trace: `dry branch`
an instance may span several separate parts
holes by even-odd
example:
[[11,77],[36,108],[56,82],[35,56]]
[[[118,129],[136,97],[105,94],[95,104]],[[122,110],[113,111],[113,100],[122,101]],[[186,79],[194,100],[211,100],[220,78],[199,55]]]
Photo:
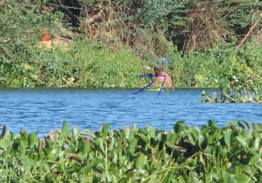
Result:
[[235,50],[235,52],[238,50],[245,41],[250,34],[256,26],[262,17],[262,10],[259,17],[253,25],[249,30],[245,36],[240,42],[237,46]]

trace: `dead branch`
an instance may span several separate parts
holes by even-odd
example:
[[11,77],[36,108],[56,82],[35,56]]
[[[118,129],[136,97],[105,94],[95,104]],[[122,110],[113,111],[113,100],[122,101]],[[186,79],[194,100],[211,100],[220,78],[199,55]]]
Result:
[[235,50],[235,52],[240,48],[250,34],[256,26],[262,17],[262,10],[259,17],[253,25],[249,30],[245,36],[240,42],[237,46]]

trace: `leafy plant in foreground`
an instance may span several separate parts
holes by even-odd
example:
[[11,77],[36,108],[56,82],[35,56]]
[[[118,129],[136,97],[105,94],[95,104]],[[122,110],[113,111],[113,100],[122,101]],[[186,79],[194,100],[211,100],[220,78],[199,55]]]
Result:
[[227,124],[226,127],[220,128],[216,126],[215,122],[210,120],[207,125],[202,125],[201,129],[194,127],[188,127],[184,125],[184,121],[180,121],[175,124],[173,131],[160,131],[148,125],[144,128],[138,129],[134,123],[132,128],[128,127],[118,130],[109,130],[109,124],[104,125],[100,131],[94,133],[88,130],[80,130],[76,127],[69,131],[68,125],[65,121],[62,129],[50,134],[42,139],[37,137],[37,132],[27,134],[23,128],[20,133],[16,135],[8,131],[4,125],[0,140],[0,179],[4,182],[48,182],[52,181],[57,182],[68,182],[72,181],[77,182],[188,182],[192,181],[197,182],[246,182],[250,181],[254,182],[261,181],[260,176],[262,172],[261,155],[261,148],[262,128],[260,124],[236,121]]

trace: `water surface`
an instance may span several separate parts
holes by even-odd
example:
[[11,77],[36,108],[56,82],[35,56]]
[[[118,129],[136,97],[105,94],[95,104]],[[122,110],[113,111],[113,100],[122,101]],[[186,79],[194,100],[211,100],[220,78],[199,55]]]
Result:
[[[203,89],[176,89],[175,91],[163,92],[158,96],[158,92],[148,92],[144,91],[138,94],[131,94],[140,90],[114,89],[77,89],[27,88],[23,89],[5,88],[0,88],[0,123],[6,125],[7,129],[17,134],[25,126],[28,133],[38,130],[40,135],[47,134],[51,129],[55,130],[62,127],[63,121],[68,121],[70,128],[77,125],[80,129],[89,129],[95,131],[99,130],[101,124],[110,123],[111,129],[118,129],[124,126],[131,126],[134,121],[138,127],[144,127],[148,124],[160,130],[165,130],[172,129],[176,121],[185,120],[186,125],[195,126],[199,126],[207,123],[210,119],[215,121],[219,127],[225,126],[225,123],[235,120],[246,120],[260,123],[262,114],[261,111],[261,105],[257,104],[215,104],[199,103]],[[206,91],[211,92],[216,90],[209,89]]]

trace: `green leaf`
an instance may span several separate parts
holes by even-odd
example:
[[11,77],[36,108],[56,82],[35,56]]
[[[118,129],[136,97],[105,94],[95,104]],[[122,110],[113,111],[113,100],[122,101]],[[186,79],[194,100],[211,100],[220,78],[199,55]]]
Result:
[[21,142],[22,140],[24,144],[27,145],[28,145],[28,134],[25,132],[24,131],[21,135],[20,140],[21,138]]
[[180,183],[186,183],[186,182],[183,176],[179,176],[178,179]]
[[228,128],[230,129],[227,129],[224,133],[224,139],[227,146],[230,147],[231,145],[232,139],[231,141],[232,137],[232,129]]
[[223,183],[229,183],[230,179],[229,173],[224,171],[222,173]]
[[250,175],[252,174],[252,170],[251,166],[245,166],[241,168],[242,171]]
[[176,133],[172,133],[169,138],[167,144],[168,146],[172,148],[173,147],[175,146],[174,143],[177,138],[177,134]]
[[82,136],[89,136],[93,138],[95,138],[96,137],[94,133],[95,132],[93,132],[89,130],[85,129],[81,131],[80,134]]
[[[64,156],[67,158],[77,160],[75,161],[81,162],[81,158],[76,154],[72,153],[68,153]],[[56,151],[56,153],[57,153],[57,152]]]
[[254,144],[254,148],[258,149],[260,145],[260,141],[261,141],[259,137],[257,137],[256,139],[255,137]]
[[100,149],[102,153],[105,154],[104,143],[103,142],[104,140],[100,138],[99,141],[99,151]]
[[201,152],[200,154],[199,157],[200,155],[199,159],[200,161],[203,165],[204,167],[206,164],[204,160],[203,155]]
[[9,140],[5,139],[1,139],[0,142],[0,147],[4,149],[5,151],[10,145],[11,147],[11,144]]
[[137,135],[146,143],[148,143],[148,140],[146,136],[140,133],[135,134]]
[[131,130],[130,135],[129,133],[129,137],[127,141],[130,143],[134,138],[135,137],[135,133],[134,130]]
[[135,138],[130,142],[129,148],[128,149],[131,154],[134,154],[135,152],[136,147],[137,147],[138,140],[139,139]]
[[77,127],[73,127],[72,133],[74,138],[76,138],[77,137],[79,132],[79,128]]
[[239,121],[234,121],[237,122],[238,126],[244,129],[245,129],[245,126]]
[[142,168],[144,164],[145,160],[145,155],[142,153],[141,152],[135,162],[135,166],[138,168]]
[[12,132],[10,132],[10,136],[11,136],[10,140],[13,141],[15,140],[16,135]]
[[22,162],[23,166],[27,168],[25,169],[31,169],[34,165],[35,161],[27,156],[24,156],[21,162]]
[[225,150],[220,146],[218,146],[218,153],[217,151],[218,154],[222,159],[226,157],[226,155],[227,155]]
[[255,127],[255,128],[258,132],[262,132],[262,125],[257,123],[253,123]]
[[260,154],[256,155],[250,158],[248,165],[253,165],[257,163],[260,159]]
[[188,143],[189,143],[195,146],[196,139],[190,134],[192,133],[188,133],[187,135],[188,139],[187,138]]
[[200,135],[198,139],[198,145],[200,149],[202,149],[202,145],[205,139],[206,138],[202,135]]
[[111,172],[112,182],[113,183],[118,183],[116,176],[112,173]]
[[133,130],[137,129],[136,125],[133,121],[132,126]]
[[148,128],[149,140],[151,138],[155,139],[156,135],[156,129],[151,127],[152,126],[148,126]]
[[82,173],[87,174],[88,174],[91,169],[98,164],[98,161],[97,160],[93,160],[80,170]]
[[208,134],[208,131],[211,130],[207,127],[203,127],[202,131],[201,129],[201,134],[205,136],[209,135]]
[[243,137],[239,136],[235,137],[235,139],[239,142],[242,147],[247,147],[247,145]]
[[51,141],[49,139],[45,139],[46,147],[47,148],[51,148],[52,146]]
[[[74,174],[75,172],[79,172],[79,167],[75,167],[77,166],[70,168],[66,169],[65,173],[66,172],[65,174],[68,174],[66,175],[70,174]],[[61,168],[58,168],[56,171],[60,172],[61,170]],[[58,167],[58,166],[57,165],[57,167]]]
[[8,172],[9,172],[8,169],[1,169],[0,172],[0,180],[7,180]]
[[44,140],[42,139],[38,139],[38,152],[42,152],[42,150],[44,146]]
[[88,141],[86,139],[82,139],[81,141],[82,142],[78,144],[82,147],[80,148],[82,153],[85,155],[88,153],[89,153],[90,149],[90,145]]
[[185,121],[178,121],[174,126],[174,132],[176,133],[180,133],[184,131],[184,125]]
[[208,138],[208,144],[211,145],[214,143],[213,138],[213,136],[211,134]]
[[252,127],[251,123],[245,120],[242,121],[246,124],[246,126],[249,128],[247,129],[252,129]]
[[34,132],[28,135],[28,144],[31,148],[37,141],[37,137],[38,131]]
[[211,120],[208,120],[208,123],[209,127],[216,128],[217,127],[215,122]]
[[[6,150],[1,154],[1,157],[6,158],[9,156],[10,156],[10,152],[12,148],[11,146],[8,146]],[[26,148],[24,147],[23,147],[24,149]],[[23,155],[24,154],[20,153],[21,154]]]
[[67,122],[65,121],[64,120],[63,125],[62,132],[61,133],[62,135],[66,135],[68,131],[69,126]]
[[107,136],[107,135],[109,128],[110,124],[105,124],[107,125],[103,126],[101,133],[103,138],[106,138]]
[[166,176],[164,177],[163,182],[171,182],[172,180],[173,178],[174,180],[174,176],[172,172],[168,172]]
[[129,127],[124,126],[124,130],[125,138],[129,138],[131,130]]
[[115,138],[111,138],[110,141],[110,143],[108,149],[109,151],[113,151],[115,143]]
[[250,148],[248,152],[252,155],[254,156],[258,154],[258,149],[257,149],[253,147],[251,148]]
[[246,183],[251,180],[250,179],[246,174],[237,174],[235,177],[235,178],[237,182],[238,183]]
[[217,129],[214,134],[213,136],[217,143],[218,140],[219,142],[220,136],[221,138],[222,129]]
[[192,128],[191,127],[188,131],[192,134],[193,139],[195,142],[198,137],[198,134],[196,129]]

